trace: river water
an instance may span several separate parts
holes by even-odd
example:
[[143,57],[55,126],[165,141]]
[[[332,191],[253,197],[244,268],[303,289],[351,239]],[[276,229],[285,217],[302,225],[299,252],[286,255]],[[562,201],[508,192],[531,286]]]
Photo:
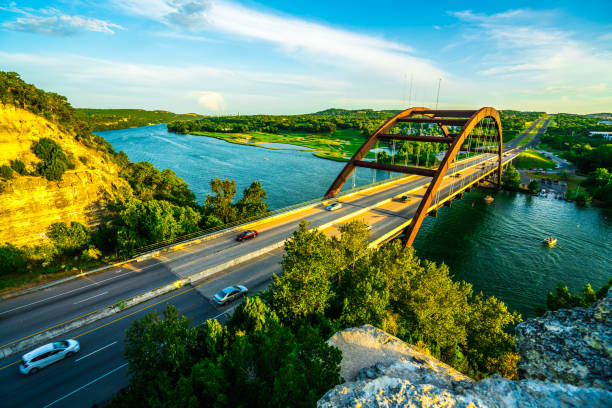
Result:
[[[495,201],[487,206],[482,198],[491,192],[475,191],[454,202],[452,208],[442,208],[437,218],[426,218],[414,245],[421,258],[446,263],[456,278],[470,282],[475,290],[502,298],[510,308],[530,318],[535,307],[545,302],[546,294],[561,281],[575,291],[590,282],[595,289],[605,283],[612,275],[612,210],[578,206],[571,202],[504,192],[494,193]],[[169,133],[164,124],[145,127],[96,133],[106,138],[118,152],[124,150],[132,161],[149,161],[159,168],[170,168],[186,181],[201,203],[210,191],[210,179],[217,177],[235,179],[239,195],[254,180],[260,181],[268,194],[270,208],[279,208],[321,197],[345,164],[317,158],[308,152],[289,150],[275,150],[234,144],[213,138]],[[375,176],[370,169],[359,169],[354,184],[358,186],[388,177],[390,173],[378,171]],[[553,249],[543,245],[540,241],[549,235],[558,238],[558,243]],[[345,187],[352,188],[352,177]]]

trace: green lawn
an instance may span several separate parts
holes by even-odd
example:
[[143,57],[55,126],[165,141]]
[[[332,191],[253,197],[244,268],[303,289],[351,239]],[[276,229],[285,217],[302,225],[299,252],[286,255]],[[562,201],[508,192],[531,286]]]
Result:
[[298,151],[301,147],[317,150],[313,154],[322,158],[339,161],[345,161],[344,157],[349,157],[353,155],[366,139],[358,129],[343,129],[335,131],[332,135],[320,134],[314,134],[299,132],[289,132],[282,134],[274,134],[258,132],[236,133],[204,132],[189,132],[192,134],[213,137],[234,143],[274,149],[274,147],[268,147],[259,145],[258,143],[281,143],[295,145]]
[[548,158],[532,149],[529,149],[519,155],[516,162],[516,168],[523,169],[530,169],[537,168],[552,169],[556,168],[554,161]]

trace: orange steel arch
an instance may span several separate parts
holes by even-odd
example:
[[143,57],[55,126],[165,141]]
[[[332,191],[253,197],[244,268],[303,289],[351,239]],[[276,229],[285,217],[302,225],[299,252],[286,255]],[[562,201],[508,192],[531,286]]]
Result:
[[[326,193],[326,197],[333,197],[338,193],[356,167],[363,167],[432,177],[426,192],[410,224],[406,229],[404,241],[407,246],[411,246],[425,217],[428,213],[433,199],[442,181],[464,142],[478,123],[486,118],[492,118],[496,127],[499,145],[498,156],[498,184],[501,185],[503,143],[501,122],[498,111],[491,107],[485,107],[476,111],[456,110],[432,110],[421,107],[414,107],[401,112],[386,122],[375,132],[368,139],[348,162]],[[366,162],[361,161],[379,139],[389,139],[444,143],[450,144],[446,154],[437,170],[395,165]],[[445,136],[394,135],[385,133],[396,126],[398,122],[437,123],[441,128]],[[449,134],[446,125],[463,126],[458,134]],[[411,118],[414,114],[427,116],[427,118]]]

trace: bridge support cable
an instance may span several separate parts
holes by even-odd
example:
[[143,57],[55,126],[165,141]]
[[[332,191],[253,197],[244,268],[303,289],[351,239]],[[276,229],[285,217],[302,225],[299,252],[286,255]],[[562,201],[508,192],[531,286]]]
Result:
[[[467,176],[463,173],[460,179],[455,177],[447,183],[446,187],[441,188],[443,179],[463,147],[466,157],[463,162],[455,164],[453,171],[463,172],[468,166],[473,166],[474,152],[486,155],[497,153],[499,159],[498,168],[498,182],[501,183],[501,173],[503,149],[501,124],[498,112],[493,108],[487,107],[476,110],[432,110],[421,106],[402,111],[387,121],[368,138],[348,162],[329,188],[326,194],[327,199],[336,196],[349,177],[359,167],[371,168],[373,172],[373,181],[375,182],[377,170],[418,175],[431,178],[417,210],[405,231],[404,244],[411,246],[426,215],[436,210],[447,197],[451,199],[458,196],[474,182],[480,179],[480,169]],[[439,144],[447,146],[445,155],[436,169],[429,169],[430,155],[437,153]],[[384,141],[385,146],[391,147],[390,163],[379,162],[378,147],[380,141]],[[421,143],[425,143],[425,167],[421,167]],[[368,152],[376,146],[373,162],[364,160]],[[409,154],[415,156],[416,166],[408,166]],[[403,165],[394,157],[401,151],[404,156]],[[397,149],[396,141],[402,141],[402,147]],[[412,123],[419,126],[414,133]],[[410,142],[417,142],[416,146],[406,144]],[[427,127],[424,132],[423,125]],[[436,147],[432,148],[434,142]]]

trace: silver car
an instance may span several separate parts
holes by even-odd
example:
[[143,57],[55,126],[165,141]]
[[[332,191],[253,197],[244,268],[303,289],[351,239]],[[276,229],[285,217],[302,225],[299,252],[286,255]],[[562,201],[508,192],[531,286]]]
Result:
[[71,356],[80,350],[80,346],[79,342],[73,339],[67,339],[44,345],[30,352],[23,355],[21,363],[19,367],[20,372],[25,375],[36,372],[45,367],[58,361]]
[[222,305],[233,301],[239,298],[244,297],[248,293],[248,289],[244,286],[240,285],[234,285],[236,286],[231,286],[224,289],[220,291],[214,296],[214,300],[217,304]]

